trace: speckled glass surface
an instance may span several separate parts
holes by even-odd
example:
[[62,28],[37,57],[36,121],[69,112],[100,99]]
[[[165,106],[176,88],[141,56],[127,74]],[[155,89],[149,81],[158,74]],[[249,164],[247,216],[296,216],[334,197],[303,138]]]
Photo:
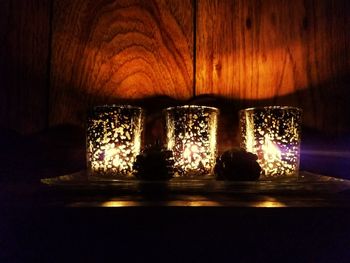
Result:
[[98,178],[108,178],[112,179],[127,176],[132,176],[132,165],[141,148],[141,137],[143,126],[143,115],[142,108],[125,105],[108,105],[106,106],[98,106],[93,109],[88,118],[87,125],[87,164],[89,175]]
[[217,148],[217,126],[219,110],[215,108],[211,107],[191,105],[191,106],[172,107],[165,110],[166,122],[166,133],[167,137],[166,144],[168,149],[173,151],[175,163],[175,175],[178,177],[183,177],[202,176],[211,174],[215,163]]
[[261,176],[266,179],[272,179],[278,177],[292,177],[298,174],[300,154],[301,122],[302,111],[296,107],[278,106],[270,106],[272,107],[252,108],[239,111],[240,125],[240,137],[241,147],[248,151],[258,155],[258,161],[262,169]]

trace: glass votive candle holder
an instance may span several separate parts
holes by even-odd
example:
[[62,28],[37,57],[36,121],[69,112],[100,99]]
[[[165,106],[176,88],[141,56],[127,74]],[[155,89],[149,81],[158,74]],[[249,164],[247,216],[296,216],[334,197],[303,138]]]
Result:
[[143,110],[139,107],[127,105],[107,105],[94,107],[89,115],[87,123],[87,134],[86,138],[87,152],[87,167],[89,176],[96,179],[117,179],[123,177],[132,177],[132,167],[135,160],[141,149],[141,138],[143,127]]
[[175,176],[180,177],[184,177],[203,176],[211,174],[215,163],[217,151],[217,128],[219,111],[217,108],[204,106],[190,105],[184,106],[172,107],[165,109],[166,129],[166,141],[167,149],[173,151],[174,160]]
[[267,107],[250,108],[239,111],[240,127],[240,136],[241,148],[258,155],[258,162],[262,169],[261,174],[261,178],[266,179],[270,179],[284,177],[292,177],[298,175],[300,155],[301,127],[302,110],[296,107],[282,106],[271,106]]

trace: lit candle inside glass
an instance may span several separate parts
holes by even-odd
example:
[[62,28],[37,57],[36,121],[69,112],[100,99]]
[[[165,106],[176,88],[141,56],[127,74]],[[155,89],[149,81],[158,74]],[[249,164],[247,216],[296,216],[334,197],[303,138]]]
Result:
[[263,156],[263,159],[272,167],[274,162],[277,166],[281,163],[282,159],[281,156],[281,152],[278,146],[273,143],[269,138],[268,134],[267,133],[264,137],[264,143],[261,147]]
[[165,110],[167,135],[167,148],[173,151],[173,153],[175,164],[176,175],[182,177],[186,177],[203,175],[207,175],[211,173],[215,163],[217,147],[216,143],[217,129],[217,122],[219,110],[213,107],[199,106],[192,105],[191,106],[172,107]]
[[132,176],[132,165],[140,151],[141,145],[141,136],[143,124],[142,112],[142,108],[125,105],[98,106],[94,108],[88,119],[87,128],[87,163],[89,175],[98,178],[108,178],[112,179],[124,176]]
[[250,152],[257,154],[259,163],[262,169],[262,178],[272,178],[294,176],[298,175],[300,153],[301,119],[301,110],[295,107],[271,106],[272,107],[251,108],[240,111],[240,129],[241,147]]

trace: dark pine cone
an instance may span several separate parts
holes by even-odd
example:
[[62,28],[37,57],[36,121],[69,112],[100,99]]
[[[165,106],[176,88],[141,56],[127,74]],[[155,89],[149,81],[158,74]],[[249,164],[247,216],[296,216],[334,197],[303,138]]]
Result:
[[225,152],[220,156],[217,159],[214,171],[217,177],[217,180],[242,181],[251,181],[258,180],[260,175],[261,169],[260,165],[257,162],[258,157],[254,154],[246,151],[242,149],[234,149]]
[[136,157],[136,160],[133,165],[133,169],[135,170],[135,175],[137,179],[142,180],[150,180],[154,181],[161,180],[168,180],[172,178],[174,174],[174,168],[173,170],[174,161],[172,151],[168,150],[164,148],[158,143],[147,147]]

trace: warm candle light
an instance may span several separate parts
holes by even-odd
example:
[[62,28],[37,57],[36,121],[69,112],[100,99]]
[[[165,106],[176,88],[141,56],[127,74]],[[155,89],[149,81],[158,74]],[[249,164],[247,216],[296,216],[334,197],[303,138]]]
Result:
[[271,163],[275,162],[279,163],[281,160],[281,152],[277,145],[276,145],[270,140],[268,135],[265,135],[264,140],[265,138],[265,143],[263,144],[261,148],[262,148],[263,157],[267,162]]
[[299,166],[301,117],[301,109],[290,107],[277,107],[251,108],[240,111],[240,125],[241,147],[248,151],[258,155],[258,161],[262,169],[262,176],[266,178],[271,178],[297,175]]
[[87,158],[89,175],[98,178],[117,178],[121,176],[130,176],[132,172],[132,165],[137,155],[140,151],[141,145],[142,119],[142,109],[137,107],[111,105],[113,106],[99,106],[94,108],[92,113],[88,120],[87,131]]
[[183,152],[183,160],[179,162],[183,163],[182,164],[186,163],[188,164],[190,169],[193,170],[194,170],[202,165],[205,165],[202,163],[206,163],[205,149],[203,147],[199,147],[199,146],[191,142],[189,143],[185,143],[185,148]]
[[206,175],[211,173],[215,163],[216,153],[216,145],[217,123],[218,109],[204,106],[184,106],[180,107],[169,108],[165,110],[166,115],[167,141],[167,148],[173,151],[176,173],[177,176],[185,176]]

